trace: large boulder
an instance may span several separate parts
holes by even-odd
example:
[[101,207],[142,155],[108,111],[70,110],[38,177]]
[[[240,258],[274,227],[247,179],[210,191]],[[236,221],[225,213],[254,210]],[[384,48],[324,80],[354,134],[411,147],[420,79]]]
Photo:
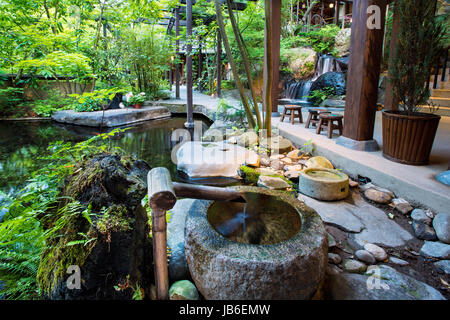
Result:
[[337,56],[339,57],[346,56],[350,54],[351,34],[351,28],[344,28],[346,29],[341,29],[337,34],[335,38],[335,48],[337,52]]
[[322,75],[315,81],[313,83],[311,87],[311,91],[318,90],[323,90],[328,87],[331,87],[335,89],[335,95],[345,95],[346,91],[346,81],[345,74],[340,72],[327,72]]
[[307,79],[313,76],[315,70],[315,66],[317,62],[317,54],[312,48],[302,47],[300,48],[294,48],[287,50],[286,58],[288,62],[288,68],[292,73],[294,78],[298,80],[301,79]]
[[[117,155],[101,154],[78,164],[73,175],[68,178],[64,191],[65,197],[61,198],[58,212],[44,216],[41,221],[46,229],[56,224],[60,226],[58,233],[65,236],[50,238],[42,255],[37,276],[37,282],[44,295],[51,299],[131,299],[138,286],[144,295],[149,295],[153,277],[152,262],[152,247],[149,235],[150,231],[146,209],[142,207],[141,202],[147,191],[147,173],[151,168],[146,162],[129,159]],[[77,290],[77,282],[81,287]],[[68,282],[75,286],[68,286]]]
[[330,275],[327,287],[326,298],[333,300],[446,300],[439,291],[426,284],[399,272],[391,267],[383,265],[369,268],[365,275],[358,274],[340,273]]
[[234,144],[211,142],[203,142],[195,141],[193,142],[187,142],[181,145],[176,154],[177,168],[185,173],[192,178],[215,177],[224,177],[233,178],[238,177],[238,171],[240,166],[245,163],[253,163],[257,162],[258,156],[255,152]]
[[436,232],[436,234],[440,241],[445,243],[450,244],[450,214],[439,213],[433,220],[433,227]]

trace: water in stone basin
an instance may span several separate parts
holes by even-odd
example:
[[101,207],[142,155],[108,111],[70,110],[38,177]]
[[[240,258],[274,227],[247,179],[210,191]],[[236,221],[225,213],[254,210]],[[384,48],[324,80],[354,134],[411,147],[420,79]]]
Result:
[[307,175],[314,177],[320,178],[332,181],[340,180],[343,178],[338,174],[326,171],[320,170],[312,170],[307,172]]
[[285,241],[289,239],[299,232],[301,225],[301,218],[298,211],[286,203],[272,196],[263,195],[255,193],[248,193],[244,195],[248,203],[216,202],[212,203],[208,209],[208,220],[217,232],[226,238],[230,240],[243,243],[256,245],[273,244]]

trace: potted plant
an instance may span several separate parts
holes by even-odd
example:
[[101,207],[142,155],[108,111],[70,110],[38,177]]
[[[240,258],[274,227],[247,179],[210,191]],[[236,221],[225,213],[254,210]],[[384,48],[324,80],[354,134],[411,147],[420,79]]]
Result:
[[138,94],[134,94],[130,93],[126,95],[127,103],[137,109],[140,109],[141,107],[144,103],[146,99],[146,96],[144,92],[142,92]]
[[435,1],[425,0],[397,0],[395,4],[395,9],[399,15],[400,23],[397,46],[390,72],[393,85],[394,94],[399,100],[399,111],[383,111],[382,115],[383,135],[383,156],[397,162],[413,165],[423,165],[428,164],[431,150],[440,119],[438,115],[419,112],[419,106],[427,105],[430,95],[429,84],[432,65],[438,57],[442,49],[442,40],[446,32],[446,27],[435,15]]

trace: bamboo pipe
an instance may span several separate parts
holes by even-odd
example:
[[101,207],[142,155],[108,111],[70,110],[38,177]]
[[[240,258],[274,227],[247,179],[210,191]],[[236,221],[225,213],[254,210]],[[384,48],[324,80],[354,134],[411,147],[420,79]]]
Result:
[[246,202],[244,198],[241,193],[237,191],[230,188],[222,188],[214,187],[199,185],[194,185],[174,182],[173,185],[176,196],[179,197],[208,200],[242,202]]

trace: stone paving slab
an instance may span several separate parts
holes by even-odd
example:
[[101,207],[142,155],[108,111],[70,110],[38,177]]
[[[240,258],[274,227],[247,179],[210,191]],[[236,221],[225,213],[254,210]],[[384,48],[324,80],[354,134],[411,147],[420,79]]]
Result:
[[405,230],[394,221],[389,218],[384,211],[370,204],[364,200],[358,191],[351,191],[350,196],[346,199],[341,201],[329,202],[319,201],[301,194],[298,198],[312,208],[320,215],[325,223],[336,227],[347,232],[354,233],[354,238],[357,244],[361,246],[368,242],[378,244],[387,247],[399,247],[404,245],[409,241],[414,239],[413,235]]
[[126,109],[116,109],[103,111],[87,112],[76,112],[72,110],[64,110],[55,112],[52,116],[52,120],[62,123],[87,126],[92,127],[116,127],[145,121],[171,117],[171,115],[167,108],[162,106],[152,106],[139,109],[124,108]]

